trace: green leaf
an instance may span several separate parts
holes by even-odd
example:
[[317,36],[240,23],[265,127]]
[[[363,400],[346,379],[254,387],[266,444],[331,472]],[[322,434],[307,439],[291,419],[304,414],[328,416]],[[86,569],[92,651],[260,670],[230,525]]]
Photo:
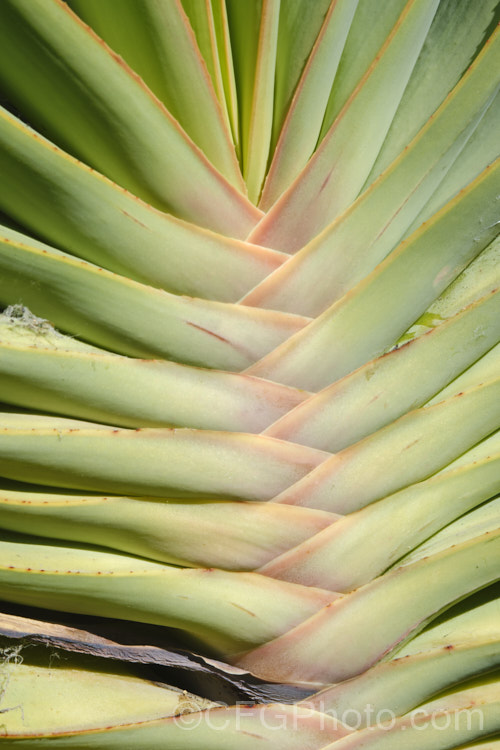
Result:
[[493,379],[499,370],[500,362],[500,344],[499,343],[470,367],[462,374],[430,400],[427,405],[432,405],[460,392]]
[[[155,286],[164,286],[170,291],[224,299],[238,299],[241,289],[248,290],[250,278],[260,280],[283,260],[283,256],[212,232],[156,210],[68,155],[38,135],[4,110],[0,110],[0,162],[3,178],[0,188],[0,207],[33,232],[59,247],[81,257]],[[223,205],[223,212],[229,217],[235,208],[228,202]],[[191,184],[190,194],[195,196],[195,190]],[[213,217],[218,213],[213,202]]]
[[89,346],[59,333],[42,321],[26,313],[24,308],[24,319],[0,315],[0,388],[3,403],[127,427],[160,427],[175,426],[257,433],[306,398],[306,394],[271,382],[227,372],[201,369],[159,360],[131,359]]
[[156,497],[179,497],[188,496],[268,500],[328,458],[329,454],[266,437],[242,433],[217,432],[205,430],[148,428],[135,430],[109,427],[59,418],[3,413],[0,420],[0,470],[3,476],[12,479],[61,487],[131,494],[150,494]]
[[[274,97],[273,128],[271,146],[271,152],[274,152],[282,126],[308,58],[315,43],[329,9],[337,0],[317,0],[313,4],[306,0],[287,0],[281,4],[279,25]],[[303,23],[306,16],[308,23]]]
[[0,594],[8,601],[85,614],[91,614],[179,628],[194,635],[202,642],[227,655],[242,647],[261,642],[281,633],[315,612],[335,597],[331,593],[274,580],[255,573],[235,573],[212,569],[182,569],[116,553],[106,552],[99,549],[65,545],[49,546],[33,537],[27,542],[5,540],[5,534],[0,549]]
[[[405,240],[368,276],[312,323],[249,369],[249,373],[315,391],[333,382],[381,353],[395,342],[475,257],[499,234],[497,194],[500,190],[500,158],[429,221]],[[366,322],[370,320],[370,336],[366,335]]]
[[401,16],[377,57],[335,121],[306,167],[250,234],[249,240],[266,246],[293,252],[302,247],[342,213],[358,195],[379,152],[398,106],[440,0],[409,0]]
[[[422,210],[407,230],[408,234],[438,210],[461,189],[474,179],[491,163],[498,157],[498,140],[496,136],[496,128],[500,115],[500,94],[498,90],[492,102],[482,115],[481,120],[443,180]],[[493,38],[485,51],[489,51],[493,43]]]
[[[259,206],[264,210],[268,210],[293,181],[305,166],[316,146],[324,116],[326,105],[352,19],[357,6],[357,0],[334,0],[331,4],[294,94],[283,125],[276,148],[273,153],[271,165]],[[294,37],[288,44],[293,45]]]
[[377,728],[371,727],[351,734],[324,748],[324,750],[353,750],[364,747],[368,750],[399,750],[402,736],[401,732],[405,731],[405,750],[433,750],[440,748],[465,750],[470,747],[476,750],[488,750],[489,744],[465,745],[468,741],[472,742],[479,737],[486,737],[500,730],[499,712],[500,706],[500,683],[493,678],[473,685],[470,689],[462,689],[454,693],[448,694],[417,708],[414,712],[394,721],[383,712],[383,719]]
[[227,4],[229,22],[235,53],[235,72],[240,101],[243,173],[248,189],[250,199],[257,204],[266,172],[270,146],[273,112],[274,81],[280,10],[280,0],[259,0],[255,3],[242,3],[238,0],[230,0]]
[[[103,729],[104,721],[109,726],[136,725],[142,722],[151,723],[174,716],[184,705],[194,711],[197,705],[201,710],[214,704],[189,694],[183,695],[182,691],[136,677],[117,668],[115,673],[102,671],[102,666],[97,664],[95,669],[87,662],[83,668],[73,656],[62,668],[23,663],[22,649],[17,662],[13,660],[2,665],[6,686],[6,695],[9,706],[20,706],[4,716],[4,744],[6,735],[14,742],[17,737],[21,746],[25,735],[53,736],[58,734],[85,733]],[[26,649],[26,659],[31,659]]]
[[[455,602],[499,579],[500,531],[496,530],[450,547],[434,555],[391,571],[351,593],[337,599],[330,605],[284,635],[251,651],[237,661],[237,665],[267,678],[282,681],[313,680],[331,683],[350,678],[362,672],[388,654],[442,611]],[[332,658],[325,659],[325,653],[330,653]]]
[[500,64],[500,34],[496,33],[468,72],[440,108],[387,171],[338,219],[243,298],[243,303],[317,315],[339,298],[375,268],[403,237],[415,230],[490,164],[498,156],[497,121],[500,102],[497,69]]
[[350,591],[380,575],[400,558],[459,517],[500,492],[500,434],[495,434],[461,456],[459,465],[453,463],[431,478],[408,487],[338,519],[328,528],[267,564],[261,572],[280,579],[342,591]]
[[130,356],[151,357],[158,356],[212,368],[239,370],[249,365],[302,327],[308,319],[188,297],[180,297],[136,282],[80,260],[4,227],[0,232],[0,301],[6,305],[22,303],[30,307],[35,314],[47,318],[62,330],[86,339],[95,344]]
[[273,503],[191,500],[160,500],[156,498],[85,495],[60,492],[43,492],[26,485],[21,489],[0,488],[0,525],[4,530],[97,545],[162,562],[191,567],[212,567],[236,571],[255,571],[281,553],[302,542],[330,524],[336,517],[332,514],[304,508],[289,508]]
[[237,189],[244,191],[244,185],[235,154],[231,134],[214,90],[211,79],[197,45],[196,39],[180,0],[159,3],[152,0],[144,0],[139,4],[134,0],[120,0],[120,22],[116,23],[116,3],[112,0],[71,0],[70,5],[79,15],[112,49],[123,57],[126,62],[164,104],[194,142],[200,147],[211,162]]
[[196,0],[181,0],[183,6],[196,36],[197,42],[206,64],[226,120],[230,128],[237,155],[240,156],[238,109],[232,54],[226,7],[224,0],[209,0],[203,4]]
[[466,0],[441,0],[426,40],[383,146],[372,171],[365,184],[369,185],[390,164],[413,138],[458,82],[488,38],[485,34],[495,18],[495,11],[499,9],[497,0],[487,0],[475,5]]
[[[412,409],[422,405],[441,391],[442,395],[437,401],[457,393],[465,387],[459,375],[466,370],[500,341],[500,291],[482,298],[454,316],[407,343],[369,362],[296,407],[265,430],[265,434],[333,452],[339,451],[361,439]],[[479,375],[465,381],[470,386],[482,382]]]
[[[45,749],[63,743],[65,748],[113,748],[117,750],[150,750],[161,747],[196,750],[255,750],[256,741],[288,750],[316,750],[335,737],[342,737],[349,731],[335,720],[305,707],[274,704],[252,706],[246,705],[229,706],[217,705],[192,694],[122,673],[104,672],[100,666],[87,662],[81,667],[74,655],[61,666],[54,664],[50,667],[30,664],[30,652],[26,649],[26,663],[11,662],[5,671],[9,679],[5,689],[5,700],[14,706],[21,701],[25,715],[24,720],[19,709],[3,714],[4,745]],[[280,735],[280,745],[275,745],[277,729]]]
[[377,54],[382,47],[404,9],[408,0],[387,0],[382,4],[375,5],[371,0],[359,0],[357,8],[343,52],[338,71],[333,84],[320,135],[321,141],[369,68]]
[[474,303],[482,297],[495,292],[498,288],[500,280],[499,272],[500,250],[500,237],[498,237],[486,247],[439,296],[406,332],[397,344],[408,341],[440,325],[442,321],[455,315],[467,306]]
[[145,200],[182,218],[233,236],[243,237],[257,221],[259,214],[243,196],[218,173],[164,107],[134,74],[59,0],[7,0],[0,4],[1,48],[0,66],[5,86],[15,102],[32,117],[33,110],[43,126],[66,148]]
[[380,430],[334,455],[294,487],[290,487],[274,500],[286,503],[304,505],[340,513],[349,513],[434,474],[497,429],[500,421],[500,379],[496,379],[472,388],[433,405],[409,412]]
[[[306,705],[341,716],[348,710],[359,711],[363,725],[373,724],[379,711],[388,710],[399,716],[414,709],[421,703],[440,691],[475,675],[480,671],[486,671],[498,665],[500,654],[499,632],[500,608],[498,600],[492,600],[431,626],[415,637],[389,661],[383,662],[359,676],[343,683],[326,689],[305,701]],[[374,709],[366,712],[368,704]]]
[[447,549],[453,544],[462,544],[475,538],[479,535],[495,533],[499,526],[500,497],[496,497],[478,507],[473,509],[436,533],[417,547],[401,558],[397,565],[408,565],[425,559],[427,555],[437,554]]

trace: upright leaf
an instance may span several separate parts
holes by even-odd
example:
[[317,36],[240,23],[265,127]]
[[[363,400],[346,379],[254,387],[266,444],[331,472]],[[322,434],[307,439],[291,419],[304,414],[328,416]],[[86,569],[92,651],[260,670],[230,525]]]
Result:
[[237,155],[240,156],[238,106],[230,37],[229,32],[226,6],[224,0],[205,0],[201,3],[197,0],[181,0],[185,11],[188,16],[209,72],[226,120],[230,128]]
[[136,75],[60,0],[7,0],[0,4],[0,75],[12,101],[63,146],[120,184],[154,205],[184,218],[233,236],[245,236],[260,216],[244,196],[221,176],[188,137],[174,118]]
[[115,3],[111,0],[71,0],[70,5],[131,67],[166,106],[168,110],[219,171],[238,189],[244,190],[244,185],[236,158],[231,135],[192,30],[180,0],[146,0],[140,3],[135,0],[120,1],[120,23],[116,23]]
[[235,58],[236,78],[240,99],[241,134],[243,171],[250,198],[254,203],[258,201],[266,172],[271,139],[275,69],[280,11],[280,0],[260,0],[256,3],[242,3],[237,0],[229,0],[228,7],[231,35],[238,54]]
[[427,34],[440,0],[409,0],[396,25],[368,70],[303,171],[251,233],[249,239],[263,245],[292,252],[303,246],[338,216],[359,194],[383,143]]
[[[268,274],[269,263],[283,262],[274,252],[226,237],[156,210],[44,139],[6,111],[0,109],[0,167],[3,179],[0,185],[0,207],[36,234],[76,255],[133,278],[180,293],[228,299],[234,283],[247,286],[246,273],[253,275],[259,266],[262,277]],[[222,201],[218,207],[230,223],[234,205]],[[196,196],[195,189],[190,186],[190,196]]]
[[[395,343],[400,336],[459,274],[500,232],[496,197],[500,189],[500,158],[429,221],[405,240],[368,276],[312,323],[250,369],[251,373],[296,386],[316,390],[347,374]],[[370,336],[363,335],[367,321],[370,321]]]
[[296,88],[281,131],[259,206],[267,211],[299,174],[315,149],[325,112],[326,105],[350,25],[356,8],[357,0],[332,0],[331,4],[299,82]]

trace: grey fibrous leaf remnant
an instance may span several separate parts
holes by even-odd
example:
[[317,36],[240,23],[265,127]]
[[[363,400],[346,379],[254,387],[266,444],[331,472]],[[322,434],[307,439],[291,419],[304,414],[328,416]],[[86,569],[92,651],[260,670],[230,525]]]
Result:
[[[3,649],[0,649],[0,671],[1,675],[0,682],[0,702],[2,701],[9,684],[11,676],[11,673],[9,667],[13,664],[17,665],[22,664],[23,660],[21,653],[23,647],[21,644]],[[0,705],[0,714],[15,710],[20,710],[23,722],[24,722],[24,712],[21,704],[15,706],[1,707]]]

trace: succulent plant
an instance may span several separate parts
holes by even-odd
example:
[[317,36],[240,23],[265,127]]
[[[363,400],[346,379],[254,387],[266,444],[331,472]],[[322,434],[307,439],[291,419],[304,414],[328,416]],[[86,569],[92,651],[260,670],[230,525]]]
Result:
[[[500,346],[499,240],[500,8],[495,0],[63,0],[0,0],[0,305],[0,576],[2,659],[0,747],[289,750],[499,749],[500,577]],[[190,693],[140,669],[136,663],[166,665],[172,644],[184,647],[183,660],[248,690],[246,701],[231,705],[196,681]],[[114,622],[117,641],[103,640],[92,629],[92,615]],[[65,628],[68,612],[86,631]],[[61,658],[47,661],[47,645]]]

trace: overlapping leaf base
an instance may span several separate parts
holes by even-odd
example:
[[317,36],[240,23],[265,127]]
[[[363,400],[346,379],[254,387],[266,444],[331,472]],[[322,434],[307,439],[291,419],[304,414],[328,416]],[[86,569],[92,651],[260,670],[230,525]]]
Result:
[[500,41],[497,0],[67,0],[3,0],[0,4],[0,204],[0,402],[0,595],[7,608],[18,604],[53,622],[64,613],[111,618],[127,637],[140,623],[159,626],[205,657],[225,661],[229,674],[299,687],[311,696],[287,705],[256,700],[233,706],[181,691],[138,672],[127,657],[104,664],[87,643],[85,658],[66,651],[49,660],[23,636],[2,632],[0,747],[213,750],[499,749],[500,726],[500,616],[497,582],[500,577],[500,158]]

